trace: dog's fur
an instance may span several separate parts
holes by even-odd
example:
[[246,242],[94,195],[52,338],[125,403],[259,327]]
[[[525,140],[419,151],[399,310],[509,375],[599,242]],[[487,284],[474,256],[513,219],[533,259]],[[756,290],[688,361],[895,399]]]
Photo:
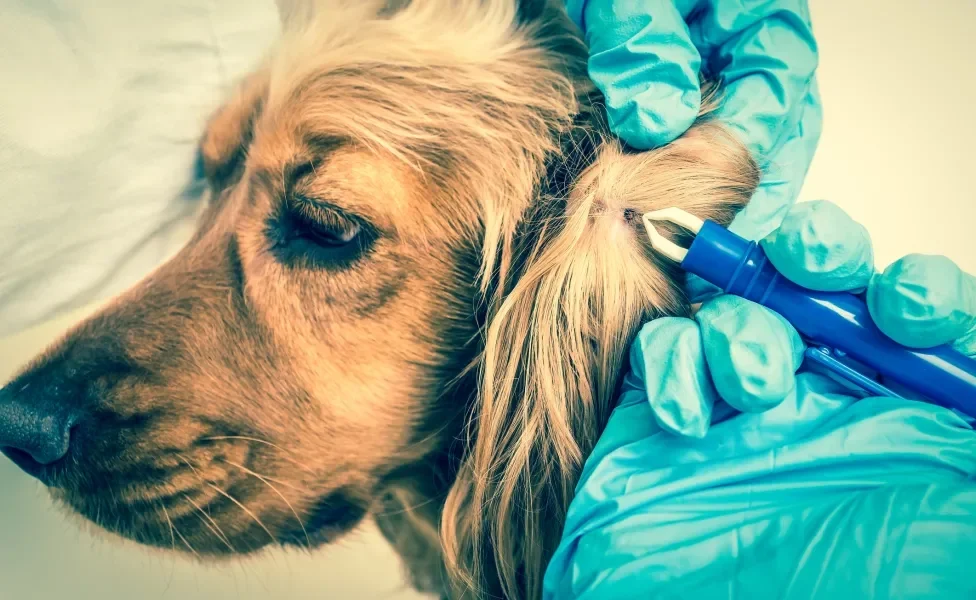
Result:
[[275,50],[210,121],[200,148],[214,194],[195,236],[181,253],[58,343],[17,380],[83,404],[87,418],[73,433],[71,455],[50,475],[63,502],[98,524],[142,543],[185,550],[203,557],[250,553],[274,543],[312,547],[329,542],[371,514],[403,558],[415,587],[453,598],[538,598],[546,562],[557,544],[580,469],[609,417],[627,346],[641,323],[658,316],[689,314],[677,271],[649,251],[638,215],[671,205],[726,224],[753,193],[759,173],[745,149],[706,116],[672,145],[638,154],[606,135],[600,96],[587,78],[587,50],[559,0],[424,0],[404,1],[334,0],[286,11],[285,32]]

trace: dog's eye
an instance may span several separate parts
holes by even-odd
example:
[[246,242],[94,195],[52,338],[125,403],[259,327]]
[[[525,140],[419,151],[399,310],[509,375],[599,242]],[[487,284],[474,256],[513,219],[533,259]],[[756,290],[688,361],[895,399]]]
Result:
[[369,250],[375,238],[372,228],[363,220],[346,214],[338,209],[301,199],[297,199],[282,207],[269,225],[269,235],[272,245],[272,249],[282,262],[290,264],[300,261],[315,267],[338,268],[348,266]]
[[362,228],[360,224],[352,221],[338,222],[340,220],[335,218],[335,222],[325,223],[309,221],[301,222],[295,231],[295,236],[317,244],[324,248],[337,248],[356,242]]

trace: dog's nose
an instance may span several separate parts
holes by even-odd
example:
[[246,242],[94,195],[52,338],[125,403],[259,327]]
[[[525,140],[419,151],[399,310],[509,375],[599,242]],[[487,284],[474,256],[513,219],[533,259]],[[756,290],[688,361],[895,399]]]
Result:
[[70,448],[72,428],[78,420],[70,407],[58,402],[56,397],[46,394],[33,395],[26,385],[17,390],[8,386],[0,390],[0,450],[31,475],[37,476],[42,466],[54,463],[65,457]]

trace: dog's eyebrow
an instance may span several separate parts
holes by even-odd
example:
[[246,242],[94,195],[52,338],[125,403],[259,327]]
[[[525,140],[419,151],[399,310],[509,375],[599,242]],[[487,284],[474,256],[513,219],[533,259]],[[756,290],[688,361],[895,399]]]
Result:
[[291,161],[284,168],[284,179],[288,188],[298,180],[315,171],[330,155],[340,148],[344,141],[340,137],[313,133],[304,135],[302,141],[307,154],[300,159]]
[[280,167],[276,168],[266,167],[260,167],[255,170],[256,183],[272,196],[287,193],[296,180],[314,172],[327,159],[328,155],[336,151],[344,142],[341,137],[312,133],[305,135],[302,139],[303,152]]
[[338,148],[347,141],[338,136],[312,132],[305,135],[302,140],[304,144],[308,149],[311,157],[322,158],[338,149]]

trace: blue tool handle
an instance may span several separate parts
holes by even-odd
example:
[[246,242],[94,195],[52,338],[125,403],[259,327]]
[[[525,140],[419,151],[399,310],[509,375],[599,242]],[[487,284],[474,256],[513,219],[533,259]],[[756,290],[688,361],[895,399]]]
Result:
[[885,397],[902,398],[902,395],[894,391],[842,361],[837,357],[841,354],[834,349],[813,346],[806,349],[804,356],[808,361],[830,371],[833,379],[854,385],[858,389],[871,395]]
[[[807,340],[819,346],[838,350],[884,377],[898,383],[925,399],[976,417],[976,362],[947,345],[924,349],[917,349],[901,346],[882,333],[874,323],[864,301],[849,292],[824,292],[805,289],[788,280],[777,271],[758,244],[744,239],[711,221],[705,221],[681,263],[682,268],[721,288],[726,292],[758,303],[780,314]],[[822,365],[837,370],[831,361],[820,361]],[[867,386],[869,392],[880,389]]]

